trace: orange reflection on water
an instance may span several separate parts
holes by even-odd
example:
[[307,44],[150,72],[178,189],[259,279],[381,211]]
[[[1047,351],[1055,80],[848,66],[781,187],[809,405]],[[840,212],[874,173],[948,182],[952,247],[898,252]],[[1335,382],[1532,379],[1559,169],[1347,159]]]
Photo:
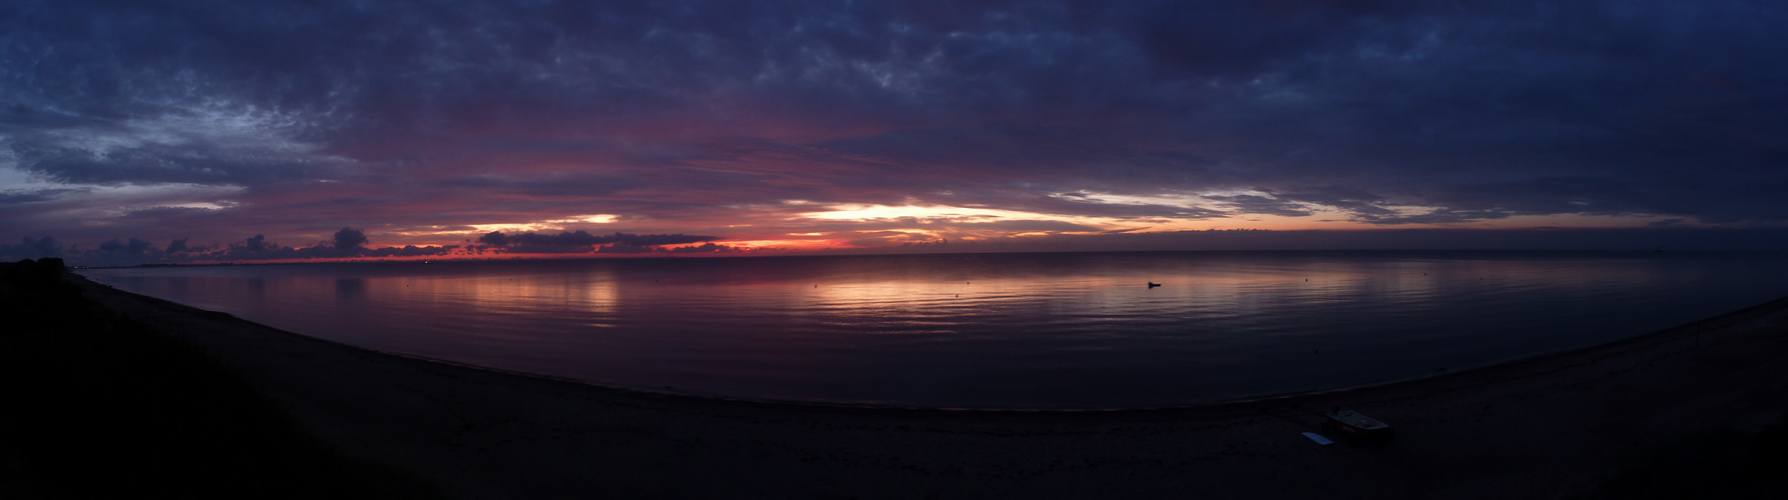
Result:
[[[415,280],[425,288],[415,290],[422,297],[447,297],[452,302],[462,304],[475,312],[495,314],[526,314],[565,311],[575,311],[598,314],[600,318],[605,318],[619,307],[623,298],[621,288],[611,273],[599,271],[576,274],[525,274],[490,276],[427,278]],[[597,320],[585,326],[604,327],[611,325]]]

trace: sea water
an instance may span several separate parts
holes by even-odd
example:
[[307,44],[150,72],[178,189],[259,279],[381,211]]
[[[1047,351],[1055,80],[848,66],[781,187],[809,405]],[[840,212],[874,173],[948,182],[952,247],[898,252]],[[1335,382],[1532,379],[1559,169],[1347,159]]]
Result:
[[961,408],[1126,408],[1192,405],[1419,377],[1602,343],[1693,321],[1788,295],[1788,260],[1779,255],[1618,253],[1320,252],[984,254],[348,263],[88,269],[81,274],[124,290],[227,313],[284,330],[372,349],[636,389],[743,399]]

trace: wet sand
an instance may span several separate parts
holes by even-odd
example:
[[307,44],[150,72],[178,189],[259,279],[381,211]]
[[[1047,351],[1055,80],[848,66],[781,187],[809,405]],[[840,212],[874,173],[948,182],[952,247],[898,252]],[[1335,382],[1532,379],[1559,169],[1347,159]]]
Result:
[[[1616,343],[1485,368],[1384,385],[1194,408],[1081,412],[1030,412],[855,408],[728,401],[620,390],[379,353],[285,332],[246,321],[77,280],[98,302],[199,344],[242,372],[321,435],[351,452],[367,454],[412,468],[462,498],[1159,498],[1574,498],[1594,495],[1609,476],[1663,444],[1721,431],[1756,432],[1788,416],[1788,314],[1788,298]],[[1398,438],[1384,446],[1317,445],[1299,433],[1318,430],[1323,412],[1339,404],[1395,425]]]

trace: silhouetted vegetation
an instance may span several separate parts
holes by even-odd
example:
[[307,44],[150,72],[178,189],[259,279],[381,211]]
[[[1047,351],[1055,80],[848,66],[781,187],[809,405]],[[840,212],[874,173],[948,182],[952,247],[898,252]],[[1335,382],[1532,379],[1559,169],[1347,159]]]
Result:
[[243,378],[192,345],[98,306],[62,280],[63,268],[59,258],[0,265],[0,315],[7,323],[0,331],[0,431],[0,498],[432,498],[442,496],[434,487],[405,470],[345,454],[305,431],[299,423]]

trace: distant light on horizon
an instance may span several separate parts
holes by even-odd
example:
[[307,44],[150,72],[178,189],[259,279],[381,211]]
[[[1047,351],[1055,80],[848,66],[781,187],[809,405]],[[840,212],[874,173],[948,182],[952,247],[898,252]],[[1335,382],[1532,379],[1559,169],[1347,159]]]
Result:
[[[129,4],[8,3],[0,12],[0,183],[0,257],[66,256],[76,262],[180,262],[224,257],[301,258],[394,258],[430,252],[539,257],[552,252],[730,254],[742,247],[906,251],[943,239],[1039,249],[1206,248],[1175,233],[1210,230],[1371,232],[1382,247],[1485,245],[1462,230],[1575,231],[1587,242],[1612,229],[1699,229],[1753,233],[1750,237],[1714,238],[1726,248],[1788,250],[1782,139],[1788,135],[1780,61],[1788,59],[1788,4],[1727,0],[1672,4],[1510,3],[1337,5],[1327,1],[956,4],[768,3],[526,4],[455,0],[440,5],[247,2],[183,2],[152,10]],[[486,233],[552,235],[577,232],[712,238],[690,245],[479,246]],[[313,249],[345,227],[364,234],[366,246],[256,253],[267,243]],[[1433,243],[1397,236],[1407,229],[1429,229]],[[379,26],[381,44],[365,43],[363,26]],[[1303,239],[1312,248],[1343,240],[1350,236]],[[1655,237],[1640,235],[1604,244],[1624,247]],[[1296,247],[1296,239],[1273,239],[1265,247]]]

